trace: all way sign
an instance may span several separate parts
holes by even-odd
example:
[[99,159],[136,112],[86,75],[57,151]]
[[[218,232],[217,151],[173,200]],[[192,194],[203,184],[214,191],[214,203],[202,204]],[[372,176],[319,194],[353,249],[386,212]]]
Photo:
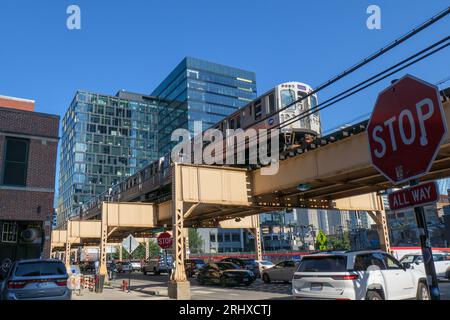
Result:
[[389,194],[388,197],[390,208],[392,210],[398,210],[407,208],[412,207],[420,206],[438,201],[438,188],[436,182],[430,182],[422,184],[416,186],[394,192]]

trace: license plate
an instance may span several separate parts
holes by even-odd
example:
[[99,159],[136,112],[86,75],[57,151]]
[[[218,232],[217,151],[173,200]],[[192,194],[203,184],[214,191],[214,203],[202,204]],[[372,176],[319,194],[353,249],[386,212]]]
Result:
[[310,286],[311,291],[321,291],[322,289],[322,284],[320,283],[311,283],[311,288]]

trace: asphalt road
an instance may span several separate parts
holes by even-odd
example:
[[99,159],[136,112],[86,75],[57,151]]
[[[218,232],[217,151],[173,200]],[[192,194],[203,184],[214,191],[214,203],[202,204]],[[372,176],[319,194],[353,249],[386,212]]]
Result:
[[[292,300],[291,291],[291,284],[277,283],[266,284],[259,279],[249,286],[223,288],[216,285],[199,285],[195,279],[190,279],[191,287],[191,298],[194,300],[281,300]],[[131,290],[140,293],[141,295],[158,296],[167,296],[167,287],[168,275],[161,275],[157,276],[149,274],[145,276],[142,273],[136,272],[131,275]],[[441,292],[441,300],[450,300],[450,281],[444,281],[439,284]],[[120,274],[113,282],[115,287],[120,287],[123,279],[128,279],[128,274]]]

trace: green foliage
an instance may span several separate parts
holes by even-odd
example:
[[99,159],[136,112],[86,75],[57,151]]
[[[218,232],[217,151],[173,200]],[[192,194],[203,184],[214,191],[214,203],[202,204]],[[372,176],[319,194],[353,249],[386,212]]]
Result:
[[[122,258],[123,260],[136,259],[136,260],[145,259],[145,244],[141,243],[133,252],[131,255],[121,246],[120,247],[116,252],[112,254],[112,258],[118,260],[120,256],[119,251],[120,250],[122,250]],[[150,256],[155,256],[159,254],[159,248],[155,240],[154,239],[150,239],[149,244],[149,252]]]
[[329,237],[328,244],[328,249],[333,250],[349,250],[351,249],[349,233],[348,232],[344,232],[341,236]]
[[201,236],[196,229],[190,228],[189,229],[188,233],[189,243],[189,249],[191,253],[203,253],[203,244],[204,242]]

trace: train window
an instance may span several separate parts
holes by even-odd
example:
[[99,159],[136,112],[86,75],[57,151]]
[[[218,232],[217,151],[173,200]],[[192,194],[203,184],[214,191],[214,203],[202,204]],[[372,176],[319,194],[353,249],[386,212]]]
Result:
[[285,90],[281,90],[281,107],[284,107],[290,104],[295,101],[295,92],[292,90],[289,89]]
[[231,119],[230,122],[229,128],[231,129],[235,129],[235,119]]
[[311,109],[313,109],[313,110],[317,108],[317,99],[313,94],[311,97]]
[[260,103],[255,106],[255,120],[259,120],[261,118],[262,112],[262,107],[261,103]]
[[274,112],[275,112],[275,103],[274,94],[272,93],[268,95],[268,99],[269,111],[270,114]]

